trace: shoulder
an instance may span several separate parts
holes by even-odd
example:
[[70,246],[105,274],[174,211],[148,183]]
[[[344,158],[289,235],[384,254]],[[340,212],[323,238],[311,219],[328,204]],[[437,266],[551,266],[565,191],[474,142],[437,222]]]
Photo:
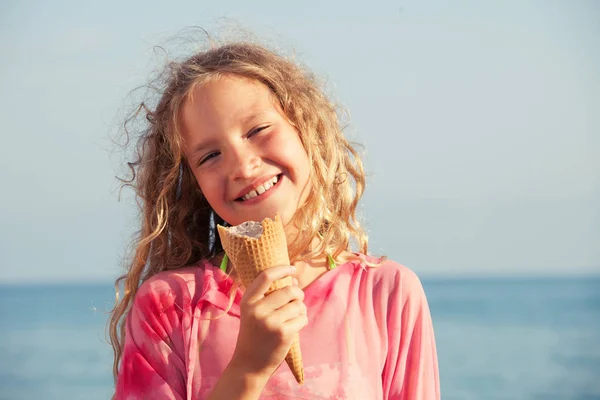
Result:
[[202,291],[205,272],[205,262],[201,264],[172,270],[163,271],[151,277],[142,283],[136,294],[134,302],[134,308],[142,308],[159,314],[176,304],[181,306],[190,304],[197,294]]
[[367,274],[373,277],[375,283],[394,283],[395,285],[399,285],[409,290],[415,286],[420,287],[421,283],[419,278],[415,272],[410,268],[400,263],[385,257],[380,257],[368,256],[361,254],[357,254],[360,260],[355,262],[368,273]]
[[421,281],[417,274],[410,268],[393,260],[358,254],[363,261],[359,263],[362,270],[363,277],[370,285],[373,292],[374,296],[390,299],[400,300],[404,302],[412,300],[418,300],[425,297]]

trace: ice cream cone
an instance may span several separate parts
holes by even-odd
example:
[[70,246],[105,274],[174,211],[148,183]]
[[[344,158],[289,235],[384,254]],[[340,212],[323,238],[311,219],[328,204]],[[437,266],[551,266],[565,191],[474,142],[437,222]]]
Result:
[[[243,285],[247,286],[264,270],[271,267],[282,265],[290,265],[286,237],[281,219],[277,215],[274,220],[266,218],[260,223],[249,221],[237,226],[228,228],[218,225],[218,230],[222,245],[233,266],[240,281]],[[285,359],[298,383],[302,384],[304,380],[303,364],[299,340],[299,335],[296,335]],[[269,289],[268,293],[292,284],[292,277],[287,277],[274,282]]]

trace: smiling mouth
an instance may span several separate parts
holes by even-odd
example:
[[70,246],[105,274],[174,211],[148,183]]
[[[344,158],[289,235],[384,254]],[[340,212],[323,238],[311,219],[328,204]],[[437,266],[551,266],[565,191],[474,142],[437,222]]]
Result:
[[283,174],[280,174],[260,185],[241,197],[236,199],[235,201],[243,202],[254,198],[259,196],[267,192],[273,188],[280,180]]

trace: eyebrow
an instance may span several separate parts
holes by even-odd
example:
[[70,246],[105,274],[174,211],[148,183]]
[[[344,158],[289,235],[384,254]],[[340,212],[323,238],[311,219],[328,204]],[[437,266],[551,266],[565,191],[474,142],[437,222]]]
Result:
[[249,114],[249,115],[242,119],[242,123],[244,124],[248,124],[254,120],[257,119],[261,118],[265,116],[270,115],[271,111],[270,110],[260,109],[261,110],[256,110]]

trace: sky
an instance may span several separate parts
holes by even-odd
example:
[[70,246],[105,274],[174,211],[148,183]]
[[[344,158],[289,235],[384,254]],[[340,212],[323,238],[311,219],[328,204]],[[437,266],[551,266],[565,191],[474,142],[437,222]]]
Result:
[[116,174],[122,170],[121,157],[111,143],[131,102],[128,92],[142,84],[162,59],[152,48],[162,44],[176,53],[193,47],[176,40],[188,26],[200,26],[217,35],[227,26],[240,26],[295,57],[327,82],[327,92],[351,113],[351,125],[346,132],[352,140],[362,143],[368,184],[360,210],[370,237],[370,253],[385,255],[413,269],[419,276],[576,275],[600,272],[600,42],[600,3],[593,1],[428,2],[412,1],[332,2],[230,1],[119,2],[43,1],[18,2],[11,0],[0,3],[0,120],[2,125],[0,151],[0,283],[33,282],[110,281],[122,272],[122,259],[137,224],[132,192],[124,192],[119,201]]

